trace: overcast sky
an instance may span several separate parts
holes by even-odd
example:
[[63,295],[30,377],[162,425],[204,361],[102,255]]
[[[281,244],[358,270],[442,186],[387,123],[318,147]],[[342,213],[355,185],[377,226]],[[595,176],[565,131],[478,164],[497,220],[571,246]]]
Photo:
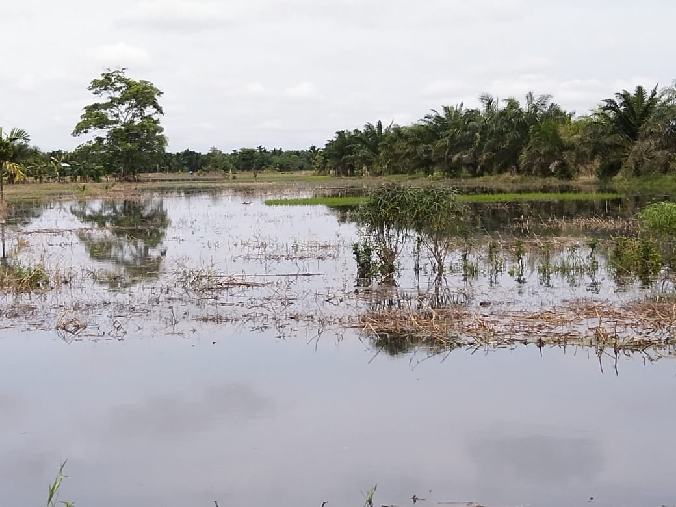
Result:
[[71,148],[81,142],[69,135],[89,99],[88,82],[107,67],[127,66],[132,77],[148,79],[164,91],[165,124],[170,150],[220,148],[227,151],[243,146],[298,148],[322,144],[338,129],[357,127],[368,121],[409,123],[442,104],[476,104],[480,92],[519,97],[530,91],[553,94],[558,102],[581,115],[619,89],[639,85],[669,84],[676,76],[676,0],[261,0],[18,0],[1,0],[0,29],[2,36],[0,75],[0,126],[27,128],[34,143],[44,149]]

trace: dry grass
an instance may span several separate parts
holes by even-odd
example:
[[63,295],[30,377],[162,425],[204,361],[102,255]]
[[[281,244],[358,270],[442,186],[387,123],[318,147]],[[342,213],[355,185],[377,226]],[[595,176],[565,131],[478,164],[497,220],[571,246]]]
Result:
[[600,350],[611,349],[617,352],[641,352],[650,349],[669,349],[676,339],[676,302],[669,300],[663,301],[646,301],[625,306],[621,308],[593,302],[576,302],[553,309],[533,312],[515,312],[478,313],[463,307],[441,309],[372,311],[360,317],[357,324],[368,336],[382,340],[398,340],[401,347],[423,345],[434,349],[464,347],[499,347],[534,344],[540,347],[548,345],[566,346],[571,345],[592,347]]

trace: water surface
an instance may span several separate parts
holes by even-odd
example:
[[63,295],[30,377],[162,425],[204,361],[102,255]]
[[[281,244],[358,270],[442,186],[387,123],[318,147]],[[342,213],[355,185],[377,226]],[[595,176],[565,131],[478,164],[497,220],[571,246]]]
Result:
[[[19,237],[28,243],[12,254],[26,263],[33,259],[72,274],[72,282],[45,294],[3,295],[0,340],[0,490],[6,505],[40,505],[61,461],[68,459],[62,497],[83,506],[156,505],[170,506],[247,505],[363,505],[363,493],[377,483],[376,504],[407,505],[414,494],[433,506],[440,502],[475,501],[487,506],[676,505],[673,481],[676,458],[670,443],[676,418],[676,366],[669,356],[653,362],[642,356],[598,357],[592,350],[525,347],[432,355],[421,347],[393,357],[379,350],[355,329],[339,326],[332,319],[362,311],[371,303],[358,296],[351,248],[359,229],[327,208],[269,208],[257,194],[157,195],[137,202],[79,201],[26,207],[15,219],[9,243],[13,252]],[[580,298],[620,303],[665,289],[662,283],[618,279],[607,267],[607,258],[599,253],[597,274],[583,272],[573,279],[555,274],[548,285],[539,276],[536,255],[527,263],[523,282],[508,272],[513,260],[505,253],[506,270],[491,280],[480,248],[476,248],[479,276],[468,279],[460,270],[448,272],[445,288],[470,294],[470,306],[492,297],[497,307],[545,307]],[[262,281],[266,285],[205,292],[187,289],[180,277],[200,269]],[[421,276],[414,275],[408,250],[400,271],[401,291],[424,291],[433,275],[425,258]],[[87,328],[72,338],[54,329],[59,319],[75,316],[87,322]],[[586,237],[580,236],[577,256],[587,257]],[[613,207],[600,204],[585,213],[592,217]],[[568,243],[555,255],[570,256]],[[506,234],[507,220],[496,228]]]

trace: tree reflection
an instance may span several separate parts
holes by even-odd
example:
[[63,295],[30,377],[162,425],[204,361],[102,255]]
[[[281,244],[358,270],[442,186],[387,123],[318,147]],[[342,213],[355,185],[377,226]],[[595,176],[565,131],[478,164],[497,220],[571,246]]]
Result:
[[71,206],[71,213],[83,222],[95,225],[98,230],[81,232],[79,236],[91,258],[96,261],[111,263],[115,269],[106,273],[103,281],[112,286],[130,286],[142,280],[157,278],[166,252],[163,241],[170,222],[162,199],[145,199],[147,200],[101,201],[81,203]]

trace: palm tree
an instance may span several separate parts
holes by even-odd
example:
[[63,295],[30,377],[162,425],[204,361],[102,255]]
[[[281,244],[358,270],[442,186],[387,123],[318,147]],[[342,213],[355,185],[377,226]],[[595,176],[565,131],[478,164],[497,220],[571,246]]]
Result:
[[611,125],[616,132],[625,137],[633,143],[638,140],[642,128],[653,115],[660,101],[657,90],[657,86],[648,94],[643,86],[638,85],[633,94],[626,90],[616,94],[614,99],[605,99],[601,107],[600,114],[601,118]]
[[24,178],[25,174],[22,166],[16,162],[15,158],[18,145],[29,142],[30,138],[27,132],[22,129],[11,129],[8,134],[4,134],[1,126],[0,128],[0,200],[4,200],[4,180],[5,174],[11,175],[14,180],[20,180]]

